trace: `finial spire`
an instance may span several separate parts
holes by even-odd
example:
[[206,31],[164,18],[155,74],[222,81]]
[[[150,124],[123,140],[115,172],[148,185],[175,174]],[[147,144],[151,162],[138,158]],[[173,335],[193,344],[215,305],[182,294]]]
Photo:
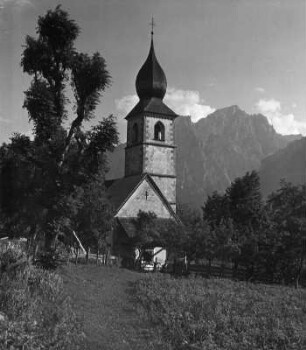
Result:
[[136,82],[136,90],[138,95],[140,99],[144,99],[157,98],[161,99],[165,96],[167,85],[166,77],[163,70],[160,65],[155,55],[154,48],[153,39],[155,22],[153,16],[150,23],[151,29],[151,43],[149,53],[147,58],[137,75]]
[[153,15],[150,23],[151,29],[151,38],[153,38],[154,32],[154,28],[156,25],[154,19]]

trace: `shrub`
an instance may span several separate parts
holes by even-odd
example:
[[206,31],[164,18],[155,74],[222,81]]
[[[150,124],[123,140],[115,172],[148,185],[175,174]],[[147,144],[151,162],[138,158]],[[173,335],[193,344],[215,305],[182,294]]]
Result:
[[154,275],[138,282],[136,286],[136,293],[142,317],[147,318],[156,325],[162,335],[164,345],[168,349],[244,350],[261,349],[277,350],[306,349],[306,306],[304,302],[306,295],[306,290],[294,290],[289,288],[250,284],[243,282],[235,282],[227,280],[183,279],[175,279],[168,276]]
[[[81,338],[80,326],[72,310],[69,298],[67,298],[63,291],[63,284],[62,280],[56,273],[34,267],[27,263],[26,265],[14,272],[7,268],[0,277],[0,311],[4,316],[2,322],[0,320],[0,349],[21,349],[25,350],[56,349],[77,349]],[[13,264],[19,260],[24,254],[17,245],[8,247],[7,251],[0,257],[0,264],[1,268],[6,264]]]

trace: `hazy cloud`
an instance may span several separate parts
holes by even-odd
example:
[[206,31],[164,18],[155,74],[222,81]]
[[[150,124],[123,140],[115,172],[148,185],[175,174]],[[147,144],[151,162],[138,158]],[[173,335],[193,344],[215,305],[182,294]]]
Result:
[[266,90],[262,87],[257,87],[256,86],[255,91],[259,93],[264,93],[265,91]]
[[11,123],[11,120],[10,120],[6,118],[4,118],[0,116],[0,123],[7,123],[7,124]]
[[139,99],[136,94],[134,95],[128,95],[123,97],[123,98],[115,100],[115,104],[117,109],[125,114],[129,113],[132,109],[137,103]]
[[201,99],[199,91],[189,90],[182,90],[173,88],[169,88],[165,98],[165,101],[169,107],[173,109],[177,114],[182,115],[190,115],[193,122],[197,122],[199,120],[206,117],[215,111],[215,109],[208,105],[204,103],[205,101]]
[[12,122],[9,118],[5,117],[2,109],[0,107],[0,123],[4,123],[8,124]]
[[21,7],[31,5],[29,6],[33,6],[33,4],[31,0],[0,0],[0,10],[8,5],[12,6],[16,6]]
[[260,99],[255,106],[257,111],[268,117],[269,122],[270,122],[278,133],[283,134],[301,134],[306,135],[306,122],[302,122],[298,121],[292,113],[287,114],[283,112],[281,106],[281,102],[277,100],[273,99]]
[[[191,116],[191,121],[196,122],[202,118],[204,118],[215,111],[215,109],[208,105],[204,103],[205,101],[201,99],[199,91],[188,90],[184,90],[172,88],[168,88],[168,90],[164,100],[166,104],[178,114],[180,115]],[[119,99],[115,100],[116,108],[126,114],[133,108],[138,101],[137,95],[129,95]]]

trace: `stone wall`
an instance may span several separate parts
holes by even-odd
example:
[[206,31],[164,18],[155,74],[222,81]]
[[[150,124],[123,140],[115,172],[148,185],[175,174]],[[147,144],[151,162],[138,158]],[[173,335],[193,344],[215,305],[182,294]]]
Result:
[[158,146],[152,145],[146,145],[144,151],[144,166],[143,168],[144,172],[151,174],[154,173],[154,174],[175,175],[175,168],[174,149],[172,148]]
[[[174,143],[174,121],[170,119],[158,117],[159,116],[146,116],[145,119],[145,134],[144,141],[147,142],[153,142],[159,144],[166,144],[173,145]],[[161,122],[164,125],[165,129],[165,139],[164,141],[160,141],[154,140],[154,127],[157,122]]]
[[144,136],[144,119],[142,115],[138,115],[129,120],[127,126],[127,145],[128,147],[135,143],[133,139],[133,127],[136,123],[138,127],[138,139],[136,143],[136,144],[139,143],[143,142]]
[[140,174],[143,172],[143,145],[141,144],[133,147],[126,147],[125,152],[125,176],[129,176],[133,175]]
[[151,175],[152,178],[169,203],[174,205],[175,208],[176,198],[176,178],[166,177],[157,176]]
[[170,218],[171,216],[167,207],[156,193],[147,180],[144,180],[140,185],[135,191],[129,199],[122,207],[119,211],[116,216],[121,217],[137,217],[140,210],[147,212],[153,212],[160,218]]

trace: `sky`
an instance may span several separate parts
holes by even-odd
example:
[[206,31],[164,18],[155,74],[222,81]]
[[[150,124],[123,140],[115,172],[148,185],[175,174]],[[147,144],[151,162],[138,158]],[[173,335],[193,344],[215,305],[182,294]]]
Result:
[[79,51],[91,54],[97,51],[105,58],[112,80],[112,85],[104,93],[96,113],[96,122],[111,114],[116,115],[122,143],[125,141],[126,125],[125,116],[136,103],[135,78],[148,54],[150,42],[150,22],[153,15],[156,25],[154,29],[154,42],[156,55],[167,76],[168,86],[165,102],[179,115],[190,115],[193,122],[205,117],[216,109],[237,105],[248,113],[263,113],[280,134],[306,134],[306,0],[114,0],[9,0],[0,0],[0,144],[8,141],[14,131],[31,135],[32,126],[28,122],[27,111],[22,108],[25,90],[29,87],[30,78],[22,72],[20,62],[26,34],[36,37],[37,18],[60,3],[82,29],[75,46]]

